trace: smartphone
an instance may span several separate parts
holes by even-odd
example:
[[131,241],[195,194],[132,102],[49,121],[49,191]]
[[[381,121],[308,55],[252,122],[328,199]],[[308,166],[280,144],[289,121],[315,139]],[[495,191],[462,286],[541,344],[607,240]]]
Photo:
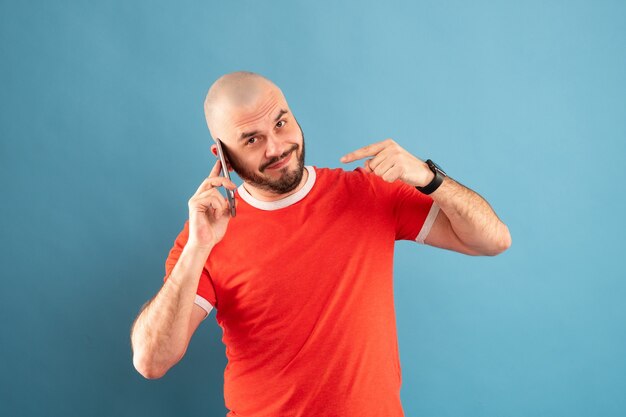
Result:
[[[223,151],[221,142],[219,138],[216,139],[218,156],[221,162],[221,168],[224,177],[230,180],[230,176],[228,170],[225,155]],[[225,190],[230,210],[231,217],[235,217],[236,213],[235,202],[235,192],[225,187],[224,186]]]

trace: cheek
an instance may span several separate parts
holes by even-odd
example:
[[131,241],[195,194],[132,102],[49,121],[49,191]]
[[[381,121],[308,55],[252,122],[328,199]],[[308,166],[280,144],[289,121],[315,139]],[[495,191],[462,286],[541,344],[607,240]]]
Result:
[[247,159],[247,166],[257,171],[259,167],[268,161],[266,160],[264,150],[260,149],[262,150],[255,150],[253,155],[249,155],[251,156]]
[[302,141],[302,136],[300,130],[297,125],[293,125],[286,131],[285,132],[285,136],[289,141],[294,142],[301,143]]
[[254,152],[247,151],[242,154],[239,155],[236,161],[236,165],[241,168],[246,169],[253,169],[257,167],[256,162],[257,158]]

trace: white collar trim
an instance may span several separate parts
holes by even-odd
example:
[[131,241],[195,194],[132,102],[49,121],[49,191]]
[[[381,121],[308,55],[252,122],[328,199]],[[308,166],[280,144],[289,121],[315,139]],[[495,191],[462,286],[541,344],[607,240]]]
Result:
[[311,166],[304,166],[308,173],[307,179],[303,187],[295,193],[281,199],[273,201],[262,201],[255,198],[245,189],[243,184],[238,187],[238,193],[241,198],[253,207],[263,210],[275,210],[284,208],[296,203],[303,199],[309,192],[312,188],[316,180],[316,174],[315,169]]

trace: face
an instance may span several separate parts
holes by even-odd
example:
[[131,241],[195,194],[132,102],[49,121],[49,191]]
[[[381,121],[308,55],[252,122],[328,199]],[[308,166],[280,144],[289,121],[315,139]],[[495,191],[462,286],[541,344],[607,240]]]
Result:
[[220,138],[223,144],[224,152],[233,170],[248,184],[274,194],[285,194],[295,189],[302,180],[304,168],[304,137],[301,128],[292,114],[282,94],[271,92],[248,106],[228,109],[224,131],[228,135]]

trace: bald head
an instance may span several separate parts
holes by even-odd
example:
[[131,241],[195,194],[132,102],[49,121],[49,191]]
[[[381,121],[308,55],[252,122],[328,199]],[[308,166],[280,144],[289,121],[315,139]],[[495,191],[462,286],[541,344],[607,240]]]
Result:
[[284,99],[282,92],[276,85],[266,78],[256,73],[244,71],[239,71],[224,75],[214,82],[207,94],[204,104],[204,110],[207,124],[213,138],[220,137],[223,123],[228,123],[229,114],[235,109],[248,108],[252,107],[269,94],[276,94]]
[[[304,135],[281,90],[267,78],[251,72],[235,72],[224,75],[214,82],[208,91],[204,105],[206,120],[213,139],[221,142],[228,169],[233,169],[246,184],[248,192],[268,201],[291,192],[302,184],[305,177],[304,160]],[[212,144],[210,150],[217,157],[218,151],[216,144]]]

